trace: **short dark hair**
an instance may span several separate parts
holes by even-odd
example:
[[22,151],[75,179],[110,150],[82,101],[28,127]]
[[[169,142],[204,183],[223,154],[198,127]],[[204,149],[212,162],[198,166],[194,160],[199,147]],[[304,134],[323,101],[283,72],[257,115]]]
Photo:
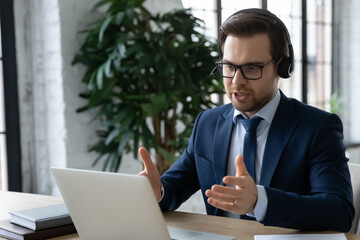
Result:
[[223,55],[223,49],[225,41],[228,35],[232,35],[236,37],[247,37],[252,36],[259,33],[266,33],[269,37],[271,45],[271,54],[274,60],[278,60],[285,56],[289,56],[289,52],[287,38],[283,28],[276,20],[265,15],[258,14],[254,13],[240,13],[234,15],[230,17],[220,26],[219,33],[220,58],[222,59]]

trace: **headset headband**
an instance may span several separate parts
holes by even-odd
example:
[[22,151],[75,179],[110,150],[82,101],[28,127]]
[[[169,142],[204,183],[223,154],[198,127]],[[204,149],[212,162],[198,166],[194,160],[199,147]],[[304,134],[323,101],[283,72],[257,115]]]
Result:
[[278,24],[280,24],[282,29],[285,34],[286,37],[289,44],[290,46],[291,42],[290,35],[286,26],[285,25],[276,15],[265,9],[255,8],[251,8],[247,9],[243,9],[236,12],[226,19],[229,19],[234,16],[243,13],[247,13],[263,15],[275,20]]
[[[293,72],[294,68],[294,55],[293,48],[291,42],[290,35],[284,23],[275,15],[269,11],[265,9],[255,8],[249,8],[251,9],[246,9],[240,10],[231,15],[225,22],[232,17],[236,15],[246,13],[263,15],[275,20],[279,25],[285,36],[288,43],[289,56],[284,56],[278,66],[278,73],[280,77],[285,78],[289,78]],[[221,56],[222,54],[221,47],[219,42],[219,52]],[[212,72],[213,76],[215,72],[215,68]]]

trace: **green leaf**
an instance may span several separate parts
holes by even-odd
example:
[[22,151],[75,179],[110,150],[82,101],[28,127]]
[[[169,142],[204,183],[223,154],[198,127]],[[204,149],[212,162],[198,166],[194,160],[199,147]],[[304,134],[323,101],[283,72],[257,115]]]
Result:
[[134,115],[130,115],[126,117],[122,119],[122,120],[120,124],[121,124],[121,128],[123,129],[127,129],[129,128],[131,123],[133,123],[133,121],[135,117]]
[[176,161],[174,160],[176,160],[174,155],[170,153],[163,148],[159,146],[156,147],[156,148],[159,153],[167,160],[172,163]]
[[108,59],[105,64],[105,76],[108,78],[112,78],[114,77],[114,73],[111,70],[111,63],[114,57],[112,54]]
[[129,130],[125,132],[122,136],[122,138],[118,146],[118,148],[117,152],[119,155],[123,153],[123,150],[124,148],[128,142],[132,134],[132,130]]
[[146,103],[141,105],[142,108],[144,112],[146,112],[148,115],[153,116],[164,110],[165,110],[168,108],[168,104],[166,95],[164,94],[158,94],[160,95],[154,94],[150,94],[149,98],[150,102],[151,103]]
[[335,92],[330,96],[329,103],[330,107],[330,111],[331,113],[340,114],[346,107],[346,102],[344,98],[345,97],[340,96],[337,92]]
[[125,96],[126,99],[130,101],[141,101],[141,102],[146,100],[147,98],[147,96],[143,95],[129,95]]
[[125,12],[126,12],[127,17],[130,19],[134,19],[135,12],[133,8],[127,8]]
[[100,1],[94,5],[93,9],[91,10],[93,11],[106,4],[109,3],[109,0],[103,0],[101,1]]
[[142,52],[141,51],[142,46],[139,44],[135,44],[137,45],[134,45],[129,48],[128,49],[126,52],[126,56],[128,57],[133,54],[136,53]]
[[103,156],[103,154],[99,154],[97,158],[93,161],[92,166],[93,167],[96,165]]
[[105,21],[102,23],[99,34],[99,43],[102,43],[104,35],[105,32],[110,23],[113,18],[113,16],[111,15],[107,15]]
[[116,14],[115,23],[116,25],[120,25],[124,17],[125,13],[124,12],[120,12]]
[[148,149],[152,148],[155,144],[154,143],[155,141],[153,135],[147,126],[145,122],[141,127],[142,131],[142,140],[144,144],[144,147]]
[[133,150],[133,155],[135,159],[137,159],[139,146],[139,132],[137,129],[135,132],[134,130],[134,135],[133,139],[134,137]]
[[96,84],[98,89],[102,89],[103,85],[103,78],[104,68],[104,64],[102,64],[98,69],[96,77]]
[[121,70],[121,62],[122,58],[118,57],[114,59],[113,64],[114,62],[115,71],[120,72]]
[[92,72],[87,86],[87,89],[91,91],[94,87],[95,83],[96,76],[97,74],[97,70],[96,70]]
[[124,43],[120,42],[117,46],[117,50],[119,54],[120,57],[123,58],[125,57],[126,53],[126,47]]
[[122,157],[121,153],[120,155],[115,155],[114,153],[114,157],[112,159],[110,169],[111,172],[115,172],[118,171],[121,161]]
[[108,145],[119,135],[120,131],[118,128],[115,128],[108,136],[105,141],[105,145]]
[[114,154],[111,152],[108,154],[108,156],[105,161],[103,165],[102,171],[106,171],[106,170],[108,166],[111,161],[111,159],[112,159]]

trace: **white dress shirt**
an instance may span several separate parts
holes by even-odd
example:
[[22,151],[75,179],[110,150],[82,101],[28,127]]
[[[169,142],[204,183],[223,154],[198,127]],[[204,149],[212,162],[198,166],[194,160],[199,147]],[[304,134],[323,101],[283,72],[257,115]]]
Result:
[[[269,130],[274,116],[280,101],[281,96],[279,89],[274,98],[253,116],[251,117],[258,116],[264,119],[258,124],[257,130],[257,144],[255,160],[255,177],[256,175],[255,183],[259,183],[260,180],[263,158],[265,148]],[[240,122],[238,125],[236,120],[238,115],[241,114],[245,118],[247,118],[243,113],[235,109],[233,118],[234,124],[237,124],[233,128],[230,147],[228,160],[227,175],[230,176],[235,176],[236,172],[235,159],[238,154],[243,155],[243,144],[246,131]],[[259,221],[263,220],[265,216],[268,202],[266,192],[263,186],[257,184],[258,194],[258,200],[255,207],[253,212],[246,214],[253,217],[254,217]],[[228,215],[229,217],[240,218],[239,214],[234,214],[229,212]]]

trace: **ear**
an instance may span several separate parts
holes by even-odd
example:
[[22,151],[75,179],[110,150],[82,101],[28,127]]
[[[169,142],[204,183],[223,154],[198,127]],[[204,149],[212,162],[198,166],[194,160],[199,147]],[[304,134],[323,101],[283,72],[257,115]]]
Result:
[[280,78],[279,72],[278,71],[280,62],[282,61],[283,57],[281,57],[281,58],[275,61],[274,64],[274,73],[276,76],[276,77],[277,82]]
[[279,66],[282,61],[284,57],[279,58],[281,59],[276,60],[275,65],[277,71],[279,68]]

